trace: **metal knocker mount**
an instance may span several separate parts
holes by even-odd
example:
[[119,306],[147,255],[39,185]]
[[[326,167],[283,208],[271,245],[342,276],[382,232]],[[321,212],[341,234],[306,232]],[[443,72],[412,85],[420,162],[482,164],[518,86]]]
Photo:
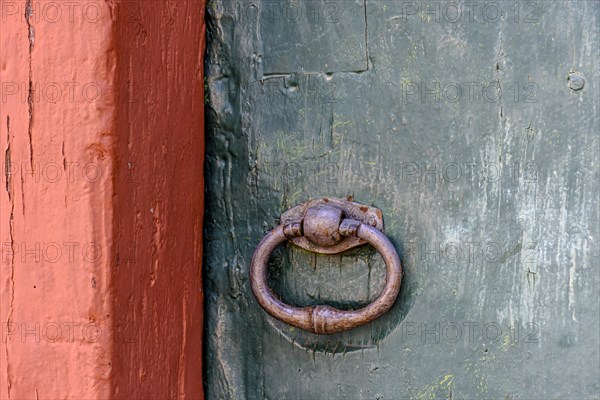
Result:
[[[259,304],[272,316],[290,325],[318,334],[331,334],[351,329],[373,321],[391,308],[399,292],[402,276],[402,268],[398,254],[389,240],[383,233],[383,222],[381,210],[375,208],[338,198],[324,198],[312,200],[294,207],[283,214],[280,225],[265,235],[255,250],[250,267],[250,278],[252,290]],[[268,258],[275,248],[286,240],[309,251],[325,254],[336,254],[357,246],[369,243],[378,250],[386,263],[387,275],[386,284],[380,296],[367,306],[357,310],[341,310],[325,305],[298,308],[281,302],[273,293],[267,283]]]

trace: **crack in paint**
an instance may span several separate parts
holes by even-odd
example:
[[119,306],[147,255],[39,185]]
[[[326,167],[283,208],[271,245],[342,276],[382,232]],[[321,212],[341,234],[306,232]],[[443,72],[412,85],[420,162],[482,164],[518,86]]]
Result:
[[29,47],[29,81],[28,96],[27,100],[28,104],[29,120],[28,130],[30,150],[30,160],[31,166],[33,169],[33,148],[32,133],[33,111],[33,93],[32,70],[32,54],[34,47],[35,35],[34,28],[31,23],[29,19],[33,12],[32,4],[31,0],[27,0],[25,8],[25,19],[27,26],[28,31]]
[[[65,143],[63,139],[61,150],[61,151],[63,159],[63,168],[66,173],[67,170],[66,160],[65,149]],[[64,199],[64,204],[66,210],[67,208],[67,200],[68,188],[65,192]]]
[[365,29],[365,46],[366,66],[366,70],[362,71],[355,71],[358,73],[365,72],[369,70],[369,59],[368,38],[368,30],[367,9],[367,0],[363,0],[364,8]]
[[[28,107],[29,120],[28,123],[29,148],[30,152],[30,162],[33,169],[33,154],[32,131],[33,109],[33,94],[32,71],[32,54],[34,46],[34,29],[29,19],[33,12],[32,4],[31,0],[27,0],[25,6],[25,19],[29,42],[29,57],[28,66],[29,70]],[[9,200],[11,204],[11,208],[9,220],[9,228],[11,255],[11,259],[10,263],[11,269],[10,277],[11,287],[11,295],[9,306],[9,311],[6,322],[7,327],[10,326],[14,311],[15,287],[15,252],[14,229],[14,213],[15,203],[10,188],[7,175],[7,191],[9,191]],[[5,344],[6,367],[7,381],[7,391],[8,399],[11,399],[11,392],[12,384],[10,376],[10,355],[9,346],[10,340],[7,336]],[[7,162],[10,162],[10,120],[7,118],[8,137]],[[23,177],[21,172],[21,182],[23,186]],[[24,197],[24,191],[22,190],[21,196]],[[24,212],[24,201],[23,203],[23,214]],[[9,172],[5,170],[5,175]],[[8,168],[9,164],[4,167]]]
[[24,184],[23,169],[21,169],[20,177],[21,185],[21,192],[22,210],[22,215],[25,216],[25,200],[24,191],[25,193]]
[[[14,242],[12,225],[12,221],[14,213],[14,201],[12,195],[10,175],[11,153],[10,126],[10,116],[7,115],[7,146],[5,154],[6,157],[5,164],[6,190],[8,194],[9,201],[11,204],[11,212],[9,226],[11,245],[11,279],[12,285],[10,309],[6,324],[8,329],[13,312],[14,294]],[[10,400],[10,392],[12,385],[10,378],[10,370],[9,345],[8,334],[5,343],[5,353],[7,365],[6,367],[7,381],[7,389],[8,397]]]
[[10,116],[7,115],[7,120],[6,124],[7,128],[7,147],[5,153],[5,170],[6,186],[6,190],[8,194],[9,201],[12,201],[12,196],[10,188],[11,181],[10,180],[11,155],[10,127]]
[[[10,249],[11,248],[10,262],[11,270],[10,278],[11,286],[11,297],[9,305],[9,311],[6,322],[6,327],[10,326],[14,310],[15,288],[15,278],[14,280],[15,268],[14,262],[15,256],[14,225],[14,200],[9,190],[9,200],[11,204],[11,209],[9,221]],[[7,387],[8,399],[10,400],[10,392],[12,385],[10,378],[10,366],[9,343],[8,334],[5,343],[6,368],[7,380]]]
[[[502,34],[502,30],[500,30],[498,37],[499,42],[498,47],[497,57],[495,65],[495,72],[497,85],[499,110],[498,144],[497,143],[498,153],[498,160],[500,168],[499,176],[503,176],[504,172],[504,165],[502,161],[503,155],[503,144],[504,138],[501,131],[505,130],[507,117],[504,114],[504,107],[502,97],[502,91],[500,79],[500,74],[501,70],[499,66],[504,56]],[[497,221],[500,222],[500,215],[502,196],[502,180],[500,180],[497,195]]]
[[65,148],[65,144],[63,140],[61,151],[63,159],[63,168],[66,172],[66,163]]

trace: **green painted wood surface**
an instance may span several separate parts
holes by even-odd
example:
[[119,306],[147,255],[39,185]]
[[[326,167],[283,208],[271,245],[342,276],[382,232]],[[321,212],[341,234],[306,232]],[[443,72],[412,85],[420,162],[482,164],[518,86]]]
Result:
[[[600,3],[594,1],[474,2],[346,1],[226,1],[210,2],[207,62],[207,96],[206,313],[205,386],[208,399],[314,399],[505,398],[510,399],[599,398],[599,253],[599,47]],[[253,298],[248,281],[248,267],[253,250],[263,234],[278,224],[277,217],[285,210],[311,197],[347,197],[382,208],[386,232],[400,253],[406,273],[398,302],[390,312],[373,324],[342,334],[322,337],[291,329],[265,315]],[[318,256],[284,245],[272,257],[271,280],[273,289],[286,301],[299,305],[325,303],[341,307],[359,307],[376,297],[386,278],[380,257],[366,246],[339,256]]]

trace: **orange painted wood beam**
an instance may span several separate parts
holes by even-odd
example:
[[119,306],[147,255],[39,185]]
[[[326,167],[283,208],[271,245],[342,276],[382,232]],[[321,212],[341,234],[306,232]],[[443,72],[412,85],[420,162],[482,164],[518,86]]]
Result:
[[0,1],[0,157],[3,167],[0,194],[0,320],[2,331],[0,358],[0,398],[27,398],[202,398],[202,245],[204,133],[203,108],[204,1],[47,1]]

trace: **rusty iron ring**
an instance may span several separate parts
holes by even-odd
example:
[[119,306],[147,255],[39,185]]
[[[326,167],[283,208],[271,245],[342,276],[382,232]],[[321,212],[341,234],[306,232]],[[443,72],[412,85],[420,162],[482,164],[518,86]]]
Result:
[[385,234],[373,227],[351,219],[344,219],[339,226],[339,233],[343,236],[354,236],[365,240],[373,246],[382,256],[386,264],[387,272],[386,284],[379,297],[367,306],[357,310],[341,310],[325,305],[319,305],[301,308],[288,305],[278,300],[267,284],[267,273],[269,257],[273,250],[286,240],[303,235],[302,222],[280,225],[265,235],[254,252],[250,268],[250,275],[251,287],[255,297],[264,310],[273,317],[298,328],[318,334],[331,334],[348,330],[369,323],[390,309],[397,297],[401,285],[402,275],[402,269],[400,259],[394,247]]

